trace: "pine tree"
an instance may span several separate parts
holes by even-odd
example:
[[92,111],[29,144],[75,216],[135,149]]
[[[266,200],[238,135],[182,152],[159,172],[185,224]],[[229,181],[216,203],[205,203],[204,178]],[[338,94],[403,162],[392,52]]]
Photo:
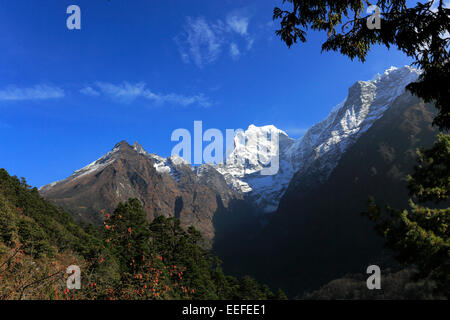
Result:
[[108,238],[110,235],[109,247],[116,257],[120,262],[122,272],[133,274],[137,272],[143,262],[142,256],[148,257],[150,254],[150,247],[149,243],[150,235],[149,226],[146,218],[146,214],[139,199],[131,199],[124,203],[120,203],[114,212],[113,216],[105,221],[105,227]]
[[417,278],[429,277],[435,281],[438,291],[448,295],[450,291],[450,239],[449,235],[450,213],[450,208],[444,206],[448,204],[450,185],[450,178],[448,172],[450,168],[450,135],[439,134],[437,141],[431,149],[418,153],[419,163],[413,175],[409,177],[409,189],[412,197],[409,209],[399,210],[388,208],[389,217],[386,217],[374,202],[370,200],[367,216],[376,223],[376,228],[386,239],[386,245],[396,253],[396,258],[402,263],[416,265],[419,271]]

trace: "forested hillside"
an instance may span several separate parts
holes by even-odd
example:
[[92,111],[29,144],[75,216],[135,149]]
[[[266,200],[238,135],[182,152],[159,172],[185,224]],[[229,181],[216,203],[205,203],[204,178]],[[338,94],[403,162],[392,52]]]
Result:
[[[286,297],[280,290],[276,295],[266,286],[262,286],[250,277],[244,277],[240,280],[227,276],[222,272],[219,260],[199,245],[202,240],[199,232],[193,228],[184,231],[177,219],[159,217],[149,224],[141,204],[136,198],[120,204],[113,213],[102,212],[98,213],[104,221],[103,228],[77,224],[71,216],[53,204],[41,198],[36,188],[29,187],[25,180],[10,176],[5,169],[0,169],[0,299],[187,299],[281,299]],[[72,264],[81,267],[81,290],[67,290],[66,285],[66,268]]]

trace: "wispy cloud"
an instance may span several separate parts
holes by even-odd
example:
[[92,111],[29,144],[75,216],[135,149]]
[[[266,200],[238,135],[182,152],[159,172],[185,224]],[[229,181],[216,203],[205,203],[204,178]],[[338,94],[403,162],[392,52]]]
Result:
[[226,20],[228,26],[235,32],[245,37],[248,33],[249,18],[244,16],[233,15],[229,15]]
[[147,94],[144,83],[131,84],[127,82],[118,85],[110,83],[102,82],[97,82],[96,85],[101,92],[105,95],[118,100],[125,102],[129,102],[135,100],[136,98],[145,96]]
[[133,84],[134,83],[124,82],[121,84],[115,84],[104,82],[98,82],[95,84],[95,88],[89,87],[93,90],[84,90],[86,94],[92,95],[92,92],[96,92],[97,94],[106,96],[118,102],[125,103],[130,103],[139,98],[150,100],[158,104],[169,103],[183,106],[198,105],[204,107],[209,107],[213,104],[208,97],[203,94],[199,94],[188,96],[174,93],[164,94],[156,93],[147,88],[145,83],[142,82]]
[[241,54],[239,49],[236,43],[234,43],[234,42],[230,44],[230,54],[233,59],[238,59],[240,57],[240,53]]
[[187,17],[183,32],[174,40],[177,42],[181,56],[184,62],[189,63],[193,63],[200,68],[217,60],[225,47],[230,47],[229,54],[235,60],[239,58],[243,52],[250,50],[252,48],[254,41],[249,32],[249,24],[250,18],[241,14],[229,14],[224,20],[208,21],[202,17],[195,18]]
[[36,86],[22,88],[15,86],[9,86],[5,88],[0,90],[0,100],[9,101],[36,100],[41,100],[61,98],[65,96],[64,90],[60,88],[46,85],[34,85]]
[[80,92],[81,93],[88,96],[99,96],[100,94],[100,92],[99,92],[91,87],[92,86],[88,86],[81,89]]
[[202,17],[195,19],[188,17],[185,28],[184,41],[184,47],[179,39],[178,42],[181,47],[182,57],[185,62],[193,61],[199,67],[212,62],[216,60],[221,51],[221,47],[224,41],[223,36],[223,27],[219,24],[210,24]]

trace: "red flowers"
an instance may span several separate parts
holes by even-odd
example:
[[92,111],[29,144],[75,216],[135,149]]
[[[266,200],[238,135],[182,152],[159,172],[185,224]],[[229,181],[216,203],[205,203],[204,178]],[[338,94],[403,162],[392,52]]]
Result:
[[132,228],[130,226],[128,229],[129,234],[133,233],[132,232]]
[[99,263],[102,263],[103,261],[103,257],[101,257],[99,261]]

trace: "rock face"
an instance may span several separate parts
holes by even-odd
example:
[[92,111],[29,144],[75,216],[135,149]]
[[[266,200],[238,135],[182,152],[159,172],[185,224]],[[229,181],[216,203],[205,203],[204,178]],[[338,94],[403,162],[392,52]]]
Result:
[[[243,133],[238,134],[235,139],[235,147],[229,156],[226,165],[217,166],[217,170],[222,173],[230,186],[246,195],[261,211],[267,213],[276,211],[280,201],[295,174],[299,175],[315,170],[317,183],[325,181],[348,148],[354,144],[392,105],[396,98],[405,93],[405,86],[418,78],[420,72],[410,67],[406,66],[401,68],[391,68],[369,81],[358,81],[349,90],[346,100],[334,108],[326,119],[311,127],[302,138],[295,140],[288,137],[286,133],[272,126],[256,127],[252,125]],[[279,170],[277,174],[265,176],[260,174],[263,167],[258,161],[258,150],[256,140],[261,136],[267,136],[270,132],[279,135],[279,145],[278,149],[279,159]],[[247,141],[246,145],[242,145],[242,141]]]
[[[281,200],[294,193],[296,199],[308,194],[310,190],[327,181],[332,173],[351,147],[359,142],[362,136],[393,109],[398,109],[398,98],[404,96],[405,86],[417,79],[419,72],[409,67],[390,69],[368,81],[358,81],[349,90],[346,100],[332,109],[328,117],[308,130],[304,136],[297,140],[292,139],[284,132],[271,125],[260,127],[252,125],[245,131],[237,133],[225,163],[193,167],[176,155],[166,158],[149,153],[136,143],[131,146],[125,142],[118,143],[109,153],[91,164],[75,172],[68,179],[53,183],[40,189],[43,196],[56,202],[82,220],[100,222],[98,212],[103,209],[112,211],[119,202],[133,197],[141,200],[150,220],[159,215],[179,217],[184,226],[192,225],[201,231],[209,243],[217,236],[218,228],[225,235],[224,226],[233,231],[239,230],[249,233],[241,227],[253,228],[261,222],[266,224],[274,212],[277,217],[284,216],[286,206]],[[274,156],[279,159],[277,174],[267,175],[260,174],[267,168],[267,160]],[[276,135],[278,142],[274,147],[270,142]],[[271,214],[254,217],[254,212]],[[408,105],[413,102],[404,102]]]
[[273,286],[279,286],[293,296],[316,289],[330,281],[350,273],[364,274],[367,267],[372,264],[377,264],[383,271],[394,265],[389,252],[383,250],[383,240],[374,230],[374,224],[366,217],[360,215],[367,210],[368,197],[374,197],[378,205],[383,208],[387,205],[397,208],[408,208],[409,195],[406,185],[406,176],[412,172],[415,162],[417,149],[431,147],[437,132],[431,125],[434,114],[434,107],[426,104],[406,92],[395,99],[381,117],[348,148],[325,180],[317,180],[323,169],[320,161],[315,162],[309,170],[299,171],[295,174],[280,202],[279,207],[270,222],[261,233],[239,250],[226,248],[220,254],[225,263],[225,270],[239,275],[242,270]]
[[176,156],[165,159],[153,154],[148,153],[137,143],[130,146],[127,142],[123,141],[115,145],[109,153],[91,164],[75,172],[68,178],[41,188],[40,192],[44,197],[52,200],[81,220],[101,223],[99,212],[103,209],[112,212],[119,202],[134,198],[141,199],[149,220],[161,215],[168,217],[173,216],[179,218],[184,226],[194,225],[203,235],[206,241],[210,245],[215,233],[213,222],[214,215],[220,207],[227,208],[231,200],[240,201],[243,197],[228,186],[223,177],[213,167],[206,165],[195,170],[182,159]]

